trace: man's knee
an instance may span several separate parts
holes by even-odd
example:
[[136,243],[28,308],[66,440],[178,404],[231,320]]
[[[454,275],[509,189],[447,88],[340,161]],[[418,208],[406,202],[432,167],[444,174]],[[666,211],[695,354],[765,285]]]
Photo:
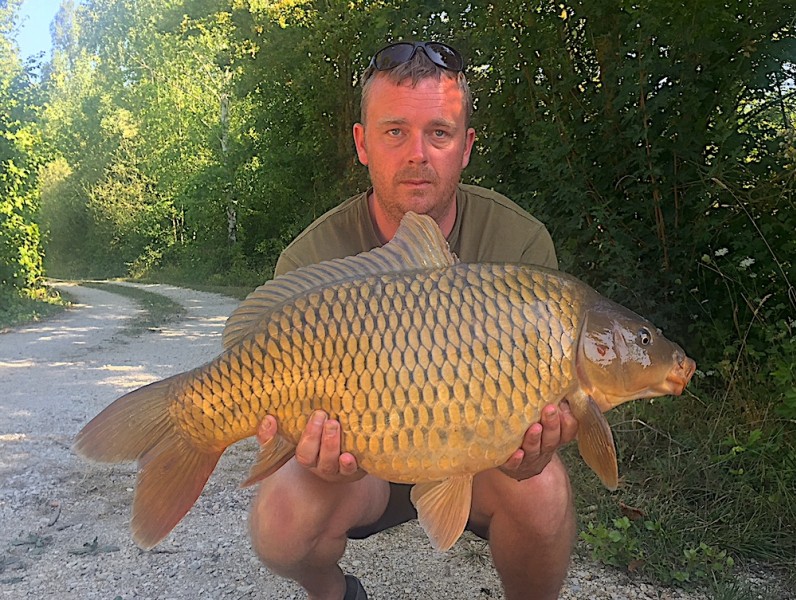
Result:
[[562,461],[556,457],[540,475],[520,483],[521,492],[517,494],[517,510],[530,519],[525,520],[529,527],[533,528],[538,536],[554,538],[563,534],[574,535],[575,522],[572,492],[568,475]]
[[298,529],[295,511],[296,506],[292,501],[293,490],[288,486],[262,484],[258,490],[252,505],[249,521],[251,539],[254,550],[264,564],[278,571],[283,567],[300,562],[309,553],[310,545]]
[[388,483],[368,477],[349,484],[326,484],[316,479],[307,479],[307,475],[294,465],[288,465],[285,469],[262,482],[253,502],[250,515],[250,531],[254,550],[265,564],[278,572],[302,562],[314,554],[335,555],[344,551],[348,530],[376,520],[386,506],[389,495]]
[[518,482],[506,476],[500,471],[494,470],[480,480],[476,478],[474,493],[474,521],[479,519],[489,522],[496,518],[539,539],[554,538],[564,535],[574,535],[574,514],[572,494],[569,480],[565,467],[556,455],[542,473],[526,480]]

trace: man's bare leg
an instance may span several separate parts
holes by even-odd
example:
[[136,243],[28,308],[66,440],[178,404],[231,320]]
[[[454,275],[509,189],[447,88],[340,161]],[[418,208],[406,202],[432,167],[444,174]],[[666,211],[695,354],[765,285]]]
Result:
[[250,520],[253,547],[264,564],[275,573],[295,581],[307,591],[309,600],[341,600],[345,592],[344,575],[337,564],[345,550],[348,530],[353,527],[366,525],[375,521],[384,513],[389,497],[389,485],[384,481],[368,476],[351,483],[329,483],[321,480],[292,459],[284,467],[263,481],[253,504]]
[[476,532],[488,537],[494,563],[503,584],[507,600],[554,600],[558,598],[568,567],[576,531],[572,494],[565,467],[558,456],[554,456],[542,473],[519,483],[496,470],[479,473],[474,480],[473,507],[470,524]]

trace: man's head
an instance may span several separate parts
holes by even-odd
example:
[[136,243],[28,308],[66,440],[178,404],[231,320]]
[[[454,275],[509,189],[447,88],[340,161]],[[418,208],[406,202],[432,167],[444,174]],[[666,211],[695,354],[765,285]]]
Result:
[[360,162],[368,167],[373,188],[369,203],[376,228],[384,240],[390,239],[404,214],[409,210],[433,216],[446,235],[452,229],[456,213],[455,196],[462,170],[468,164],[475,133],[468,125],[473,104],[463,71],[463,61],[455,50],[440,43],[399,43],[386,47],[377,53],[362,78],[362,121],[354,126],[354,137]]
[[361,108],[360,121],[365,124],[366,108],[373,82],[378,74],[382,74],[397,85],[410,80],[414,87],[420,81],[427,78],[434,78],[439,81],[441,77],[454,78],[461,89],[466,113],[466,126],[469,127],[473,109],[472,95],[464,73],[464,61],[460,54],[453,48],[445,44],[434,42],[400,42],[384,47],[374,55],[369,65],[361,76]]

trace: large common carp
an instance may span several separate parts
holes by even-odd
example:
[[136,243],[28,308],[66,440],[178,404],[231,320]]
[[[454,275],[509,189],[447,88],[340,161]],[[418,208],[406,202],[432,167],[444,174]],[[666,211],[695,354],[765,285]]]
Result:
[[436,548],[448,549],[462,533],[469,515],[473,474],[503,464],[518,447],[527,428],[538,420],[543,406],[567,399],[579,424],[578,440],[580,453],[609,489],[617,487],[618,473],[612,434],[602,412],[628,400],[681,393],[694,371],[695,363],[648,321],[605,298],[580,281],[561,272],[530,266],[460,263],[451,253],[433,219],[408,213],[392,241],[372,251],[299,269],[264,284],[252,293],[230,317],[223,335],[224,352],[203,366],[132,391],[109,405],[79,432],[74,448],[85,458],[110,462],[138,460],[139,468],[131,526],[136,543],[150,548],[165,537],[193,505],[226,447],[253,434],[267,413],[277,417],[280,433],[263,447],[246,485],[268,476],[293,456],[295,445],[313,410],[322,409],[340,422],[343,450],[353,453],[362,469],[384,480],[417,484],[411,492],[421,523]]

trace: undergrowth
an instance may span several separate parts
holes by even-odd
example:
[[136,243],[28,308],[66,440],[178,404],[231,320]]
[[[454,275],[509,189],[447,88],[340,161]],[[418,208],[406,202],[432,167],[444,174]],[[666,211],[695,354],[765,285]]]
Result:
[[4,287],[0,287],[0,330],[5,328],[41,320],[61,311],[70,302],[52,288],[42,287],[36,289],[19,291]]
[[788,585],[796,585],[796,414],[792,405],[794,340],[782,345],[783,363],[769,366],[780,373],[771,379],[778,384],[761,387],[747,365],[736,372],[732,384],[700,372],[682,397],[627,404],[607,415],[613,427],[622,478],[620,489],[612,494],[602,489],[570,447],[567,452],[581,517],[580,538],[595,559],[668,584],[710,586],[719,598],[741,598],[742,585],[734,580],[736,565],[759,561],[783,571]]

